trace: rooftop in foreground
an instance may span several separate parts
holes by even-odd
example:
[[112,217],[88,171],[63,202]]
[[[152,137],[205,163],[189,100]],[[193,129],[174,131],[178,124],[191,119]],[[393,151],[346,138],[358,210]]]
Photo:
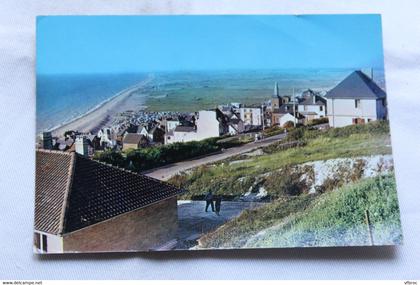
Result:
[[152,204],[176,196],[184,191],[162,181],[129,171],[85,158],[73,152],[69,153],[55,151],[37,150],[36,155],[35,227],[36,230],[54,234],[62,234],[74,231],[114,217]]

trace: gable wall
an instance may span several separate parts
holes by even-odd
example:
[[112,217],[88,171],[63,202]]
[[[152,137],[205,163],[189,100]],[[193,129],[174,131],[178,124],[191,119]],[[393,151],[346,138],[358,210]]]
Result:
[[360,108],[355,108],[355,99],[328,99],[327,104],[327,114],[329,118],[329,123],[331,127],[341,127],[353,124],[353,118],[364,118],[368,123],[368,120],[377,120],[383,118],[379,114],[381,111],[377,109],[378,107],[377,100],[373,99],[360,99]]
[[116,217],[100,223],[63,235],[63,244],[64,252],[86,252],[121,251],[146,251],[151,249],[175,238],[176,236],[178,224],[177,219],[177,205],[176,196],[151,205]]

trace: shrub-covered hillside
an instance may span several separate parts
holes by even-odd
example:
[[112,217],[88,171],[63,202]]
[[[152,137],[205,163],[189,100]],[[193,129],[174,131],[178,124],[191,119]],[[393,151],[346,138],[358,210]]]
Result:
[[199,243],[199,248],[265,247],[293,247],[370,245],[367,223],[365,221],[365,211],[369,210],[374,244],[398,244],[402,242],[402,237],[394,174],[372,178],[364,179],[358,182],[344,186],[334,191],[316,195],[307,194],[296,197],[280,199],[254,210],[246,210],[238,217],[230,221],[215,231],[200,238]]
[[[296,129],[290,132],[285,140],[261,149],[261,154],[253,156],[245,155],[230,158],[212,165],[204,165],[173,177],[168,181],[189,191],[181,199],[190,199],[196,197],[200,197],[205,193],[210,190],[217,194],[233,197],[237,197],[254,188],[263,187],[271,200],[288,195],[296,195],[307,192],[308,188],[299,178],[304,174],[311,176],[311,170],[302,168],[300,173],[294,172],[293,166],[313,161],[319,161],[338,158],[391,154],[391,147],[388,123],[378,121],[363,125],[355,125],[342,128],[336,128],[325,131],[314,130],[304,127]],[[334,181],[329,181],[334,185]]]

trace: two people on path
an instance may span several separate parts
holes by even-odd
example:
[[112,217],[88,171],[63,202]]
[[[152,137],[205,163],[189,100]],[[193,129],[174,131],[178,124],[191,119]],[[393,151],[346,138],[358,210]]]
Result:
[[214,212],[218,215],[220,215],[221,202],[222,200],[221,196],[214,196],[211,190],[206,194],[205,199],[206,203],[205,212],[208,212],[208,207],[211,206],[212,212]]

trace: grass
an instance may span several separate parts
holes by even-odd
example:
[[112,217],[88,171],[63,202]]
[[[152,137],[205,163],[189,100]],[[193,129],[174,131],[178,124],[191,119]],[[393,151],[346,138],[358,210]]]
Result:
[[[265,155],[244,158],[243,156],[236,157],[211,165],[206,165],[196,168],[191,171],[172,177],[169,182],[188,190],[181,199],[189,199],[203,194],[210,190],[217,194],[236,196],[240,195],[248,191],[256,181],[257,177],[277,170],[312,161],[332,159],[337,158],[373,155],[383,155],[391,153],[390,138],[388,128],[383,125],[387,122],[376,122],[362,126],[353,126],[337,129],[332,129],[326,132],[316,130],[310,131],[306,129],[296,130],[301,133],[296,137],[304,146],[284,149],[274,145],[264,148]],[[283,179],[280,175],[278,179]]]
[[344,186],[333,192],[326,193],[314,201],[314,205],[292,217],[289,221],[267,230],[264,234],[251,239],[246,243],[244,247],[273,247],[340,246],[357,246],[370,245],[369,232],[365,219],[365,210],[369,210],[372,228],[373,242],[378,245],[401,244],[402,236],[394,174],[384,176],[380,176],[363,180],[357,183]]
[[215,106],[228,103],[226,102],[240,102],[244,104],[253,104],[265,101],[270,94],[271,89],[266,90],[258,88],[249,90],[239,89],[228,89],[217,87],[211,87],[207,88],[199,87],[189,87],[185,89],[169,89],[164,91],[152,92],[147,98],[146,104],[148,111],[163,111],[190,112],[214,108]]
[[343,186],[335,191],[317,195],[309,194],[277,200],[263,207],[253,210],[246,210],[238,217],[228,222],[213,232],[202,237],[199,242],[201,248],[227,248],[250,247],[290,247],[370,245],[367,227],[365,223],[365,211],[369,209],[374,243],[378,245],[395,244],[401,243],[402,237],[394,174],[388,175],[365,179],[353,184]]

